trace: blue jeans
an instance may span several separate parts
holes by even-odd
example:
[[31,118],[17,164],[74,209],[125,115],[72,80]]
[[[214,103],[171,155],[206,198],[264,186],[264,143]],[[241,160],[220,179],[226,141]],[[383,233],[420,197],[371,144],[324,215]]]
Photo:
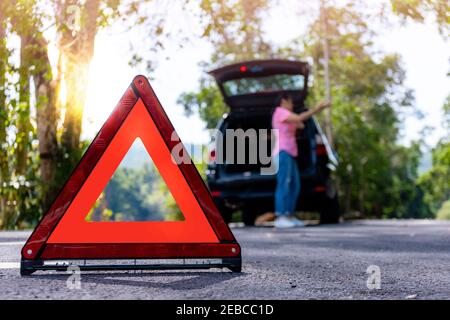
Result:
[[286,152],[281,150],[277,157],[278,168],[276,189],[275,194],[275,212],[277,216],[294,214],[299,194],[300,194],[300,175],[296,159]]

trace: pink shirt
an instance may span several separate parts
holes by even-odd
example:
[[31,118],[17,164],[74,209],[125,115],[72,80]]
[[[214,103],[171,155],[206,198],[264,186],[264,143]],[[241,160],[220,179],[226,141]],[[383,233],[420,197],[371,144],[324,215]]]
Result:
[[290,123],[285,121],[292,112],[282,107],[277,107],[274,112],[272,118],[272,129],[278,129],[278,134],[275,135],[276,139],[274,148],[272,152],[273,156],[277,155],[281,150],[285,151],[295,158],[298,154],[298,150],[296,138],[296,133],[297,127],[294,123]]

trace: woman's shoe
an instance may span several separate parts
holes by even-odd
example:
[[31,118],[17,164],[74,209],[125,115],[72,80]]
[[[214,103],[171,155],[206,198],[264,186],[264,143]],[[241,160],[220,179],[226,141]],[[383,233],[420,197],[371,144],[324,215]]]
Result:
[[286,216],[281,216],[276,218],[274,224],[275,228],[291,228],[296,227],[296,224],[290,219]]
[[275,213],[271,212],[267,212],[263,214],[256,218],[255,223],[256,224],[261,224],[267,222],[271,222],[275,220],[276,218],[276,217]]
[[298,219],[294,216],[290,216],[289,219],[289,220],[295,224],[295,227],[304,227],[306,226],[304,222]]

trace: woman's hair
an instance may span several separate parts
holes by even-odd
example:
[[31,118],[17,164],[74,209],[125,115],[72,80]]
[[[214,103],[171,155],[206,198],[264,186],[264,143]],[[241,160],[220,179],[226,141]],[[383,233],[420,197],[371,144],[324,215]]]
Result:
[[287,92],[285,92],[281,93],[278,97],[276,102],[278,107],[279,106],[281,105],[281,101],[284,100],[293,100],[293,98],[292,94],[291,94]]

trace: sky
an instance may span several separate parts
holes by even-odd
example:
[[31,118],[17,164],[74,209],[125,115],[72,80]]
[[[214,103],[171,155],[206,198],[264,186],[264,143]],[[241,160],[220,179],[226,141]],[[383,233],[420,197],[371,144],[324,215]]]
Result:
[[[446,97],[450,92],[450,79],[446,75],[450,70],[450,43],[445,41],[431,20],[423,24],[409,22],[403,26],[396,24],[388,28],[374,26],[379,35],[375,40],[375,47],[386,53],[397,53],[401,55],[406,74],[406,86],[414,90],[417,106],[425,115],[424,119],[418,120],[411,116],[406,117],[399,142],[406,145],[418,138],[420,129],[426,126],[436,127],[426,138],[426,142],[432,147],[445,133],[441,124],[442,115],[441,107]],[[209,139],[204,124],[197,115],[186,117],[181,106],[175,103],[181,93],[197,89],[203,70],[199,65],[200,61],[208,61],[212,50],[208,43],[196,36],[200,30],[200,26],[190,13],[174,6],[170,10],[168,26],[175,29],[182,28],[190,38],[190,42],[180,49],[176,39],[167,43],[165,49],[157,54],[158,66],[152,76],[151,84],[183,142],[192,143],[207,143]],[[134,30],[127,32],[111,29],[99,31],[95,44],[95,51],[90,70],[90,80],[83,122],[83,138],[92,139],[110,114],[134,76],[140,73],[147,75],[143,67],[133,68],[128,65],[131,56],[130,45],[134,48],[146,48],[145,35]],[[276,44],[287,44],[304,31],[308,20],[317,12],[312,4],[298,10],[295,0],[284,0],[265,17],[264,29],[269,40]]]

